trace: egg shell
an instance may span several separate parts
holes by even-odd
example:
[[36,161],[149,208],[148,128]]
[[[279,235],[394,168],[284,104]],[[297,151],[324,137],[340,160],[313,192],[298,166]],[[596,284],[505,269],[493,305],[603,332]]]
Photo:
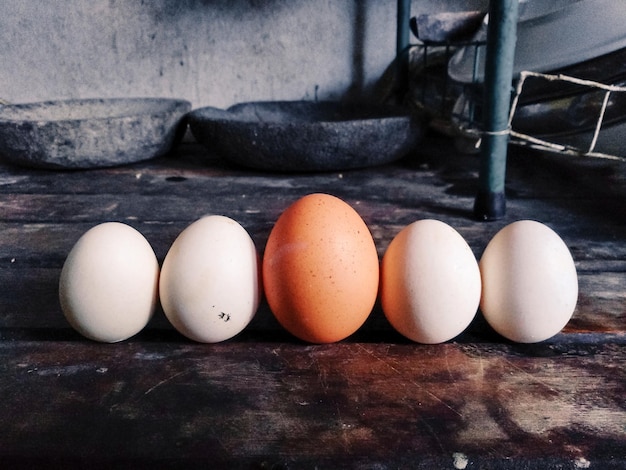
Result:
[[522,220],[510,224],[501,229],[490,241],[481,257],[479,264],[483,280],[483,289],[480,307],[485,318],[494,330],[503,336],[515,342],[526,343],[540,342],[553,336],[562,330],[574,313],[578,295],[578,280],[574,261],[566,245],[556,232],[540,222],[529,220]]
[[216,343],[232,338],[243,330],[254,317],[259,306],[261,293],[259,257],[253,241],[247,231],[236,220],[220,215],[210,215],[195,221],[181,232],[169,249],[162,266],[159,288],[162,308],[167,318],[177,331],[192,340],[204,343]]
[[291,204],[281,215],[272,229],[265,248],[263,263],[263,277],[266,297],[269,305],[276,318],[283,327],[298,338],[311,343],[329,343],[342,340],[357,331],[368,317],[376,301],[379,277],[379,266],[377,250],[369,229],[358,213],[348,204],[335,196],[315,193],[305,196]]
[[477,260],[464,238],[451,226],[441,221],[427,219],[417,221],[407,226],[396,235],[386,250],[381,263],[381,278],[380,295],[383,312],[393,327],[404,336],[416,342],[431,344],[445,342],[457,336],[466,329],[476,315],[481,295],[481,280]]
[[67,256],[62,269],[59,282],[59,298],[62,310],[67,320],[73,328],[86,337],[97,341],[111,343],[124,340],[138,333],[146,326],[153,314],[158,301],[159,264],[153,249],[142,234],[128,225],[116,222],[107,222],[91,228],[80,237]]

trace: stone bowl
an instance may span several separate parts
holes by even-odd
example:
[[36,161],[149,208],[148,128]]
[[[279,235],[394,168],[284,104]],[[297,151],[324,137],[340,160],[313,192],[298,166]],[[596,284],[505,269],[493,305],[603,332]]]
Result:
[[196,109],[188,115],[190,130],[196,140],[230,161],[249,168],[273,171],[296,172],[325,171],[351,169],[383,164],[399,159],[413,150],[423,134],[424,127],[421,119],[406,110],[387,106],[351,105],[328,101],[323,102],[301,101],[263,101],[236,104],[226,110],[210,107]]
[[191,109],[191,104],[183,100],[158,98],[117,98],[113,99],[78,99],[0,106],[0,159],[16,164],[39,168],[62,169],[81,169],[122,165],[154,158],[169,152],[177,139],[182,137],[186,124],[185,116]]

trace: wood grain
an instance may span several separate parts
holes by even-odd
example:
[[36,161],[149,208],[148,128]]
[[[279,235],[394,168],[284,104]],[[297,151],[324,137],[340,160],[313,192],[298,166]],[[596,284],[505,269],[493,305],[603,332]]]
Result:
[[434,468],[460,468],[453,463],[464,458],[476,468],[548,468],[559,463],[575,469],[587,462],[595,468],[621,468],[626,456],[623,444],[625,355],[623,346],[611,343],[530,346],[465,344],[424,346],[402,343],[344,343],[320,346],[286,342],[233,342],[206,346],[174,341],[133,341],[116,345],[93,345],[81,341],[25,342],[3,346],[5,357],[2,364],[5,398],[1,405],[5,423],[0,434],[0,449],[11,449],[13,462],[27,461],[43,457],[59,466],[73,464],[103,465],[134,461],[158,466],[174,462],[244,468]]

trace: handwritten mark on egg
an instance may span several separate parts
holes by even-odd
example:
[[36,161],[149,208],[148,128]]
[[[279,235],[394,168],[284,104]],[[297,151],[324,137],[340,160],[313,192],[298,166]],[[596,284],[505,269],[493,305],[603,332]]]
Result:
[[219,312],[221,313],[217,316],[225,322],[228,322],[230,319],[230,314],[228,314],[224,312]]

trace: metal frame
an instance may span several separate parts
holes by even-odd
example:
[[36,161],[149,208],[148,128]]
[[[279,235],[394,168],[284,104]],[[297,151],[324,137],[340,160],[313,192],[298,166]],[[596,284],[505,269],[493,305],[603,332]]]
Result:
[[[518,7],[518,0],[491,0],[489,4],[489,23],[486,48],[484,114],[481,150],[481,162],[479,174],[479,186],[474,205],[474,216],[480,220],[496,220],[504,217],[506,210],[505,181],[507,150],[510,135],[509,116],[511,101],[514,56],[517,33]],[[410,0],[397,0],[397,48],[396,52],[400,84],[399,88],[406,84],[408,65],[409,29],[410,13]]]

